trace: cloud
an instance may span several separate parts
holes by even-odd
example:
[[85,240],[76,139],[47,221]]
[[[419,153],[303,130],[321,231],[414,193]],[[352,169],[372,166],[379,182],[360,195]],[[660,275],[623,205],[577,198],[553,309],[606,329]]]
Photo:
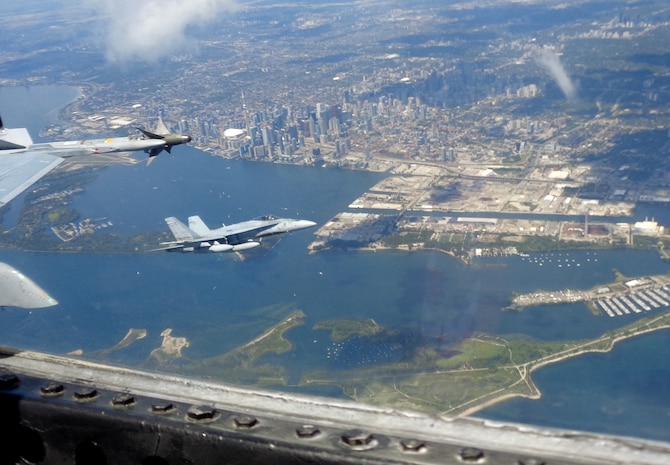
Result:
[[193,45],[193,38],[188,35],[189,28],[205,25],[220,18],[222,14],[236,10],[236,0],[84,0],[89,7],[93,8],[101,15],[105,35],[104,39],[107,59],[113,62],[136,61],[157,61],[190,49]]
[[550,74],[560,88],[563,93],[568,100],[574,99],[577,95],[577,87],[569,77],[563,66],[560,62],[559,57],[553,53],[544,53],[537,58],[537,62]]

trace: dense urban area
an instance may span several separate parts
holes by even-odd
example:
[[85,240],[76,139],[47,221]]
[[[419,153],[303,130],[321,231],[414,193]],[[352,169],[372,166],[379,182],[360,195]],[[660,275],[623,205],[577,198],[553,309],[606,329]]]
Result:
[[[264,9],[262,4],[233,13],[207,32],[197,51],[168,58],[168,63],[148,62],[129,77],[124,64],[103,62],[93,67],[65,66],[40,57],[55,55],[76,57],[92,53],[96,36],[45,43],[40,37],[30,53],[4,50],[1,57],[5,67],[27,61],[23,77],[0,80],[1,85],[57,83],[81,86],[84,94],[62,114],[61,124],[43,129],[44,137],[73,139],[98,134],[128,134],[138,125],[153,126],[161,118],[172,131],[191,134],[197,146],[220,157],[389,172],[389,176],[349,206],[364,211],[346,211],[322,228],[312,246],[313,251],[333,246],[398,247],[433,246],[468,256],[512,247],[527,250],[557,247],[558,242],[623,246],[651,244],[647,238],[663,236],[664,229],[653,218],[640,223],[627,219],[641,202],[670,203],[667,174],[668,132],[668,70],[660,55],[670,21],[664,4],[621,7],[615,17],[570,4],[546,7],[487,4],[475,8],[465,4],[433,5],[428,15],[425,8],[398,7],[381,16],[363,3],[349,13],[332,4]],[[512,217],[471,218],[470,212],[509,213]],[[556,18],[539,16],[546,8],[557,13]],[[98,21],[75,14],[73,21]],[[482,19],[488,9],[492,19]],[[67,37],[67,25],[59,32]]]

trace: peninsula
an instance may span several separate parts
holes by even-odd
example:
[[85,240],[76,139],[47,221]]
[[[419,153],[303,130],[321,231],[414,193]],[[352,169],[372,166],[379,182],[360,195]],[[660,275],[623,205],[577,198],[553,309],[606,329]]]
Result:
[[540,367],[591,352],[608,352],[617,342],[651,332],[670,328],[670,310],[644,318],[591,340],[555,342],[543,342],[524,337],[503,337],[478,334],[464,340],[448,354],[440,354],[427,345],[417,347],[412,358],[400,363],[348,370],[312,372],[303,376],[301,385],[326,384],[339,386],[345,394],[354,399],[378,405],[440,412],[448,416],[468,415],[495,403],[514,397],[540,398],[541,393],[532,380],[532,372]]

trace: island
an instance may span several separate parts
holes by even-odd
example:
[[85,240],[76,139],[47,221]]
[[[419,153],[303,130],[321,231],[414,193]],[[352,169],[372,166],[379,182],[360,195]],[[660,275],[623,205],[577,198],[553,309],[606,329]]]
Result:
[[307,386],[315,384],[339,386],[344,394],[354,399],[378,405],[438,412],[449,416],[468,415],[493,404],[514,397],[540,398],[541,393],[532,380],[532,372],[540,367],[592,352],[608,352],[617,343],[626,339],[656,331],[670,328],[670,311],[666,311],[644,318],[591,340],[545,342],[522,336],[506,337],[478,334],[468,337],[447,353],[439,353],[429,346],[417,345],[407,359],[389,364],[377,365],[373,367],[331,371],[320,370],[304,375],[300,383]]
[[[288,376],[286,368],[275,362],[268,362],[264,358],[270,355],[280,355],[291,351],[295,345],[284,334],[291,329],[304,324],[305,313],[298,309],[290,310],[284,306],[269,310],[275,314],[285,311],[290,311],[278,323],[270,327],[257,337],[226,353],[214,357],[196,360],[190,359],[181,362],[178,366],[178,373],[197,376],[209,379],[218,379],[225,378],[227,382],[265,386],[279,386],[286,385],[288,381]],[[168,370],[175,369],[175,365],[170,365],[169,360],[158,359],[160,368]]]
[[[185,338],[172,336],[172,329],[166,329],[161,334],[163,341],[160,347],[151,351],[144,367],[176,372],[201,378],[291,390],[320,386],[334,386],[351,399],[378,405],[442,413],[449,416],[469,415],[486,407],[513,397],[540,398],[541,392],[532,380],[532,373],[541,367],[593,352],[609,352],[618,342],[652,332],[670,328],[670,309],[648,315],[633,322],[589,340],[561,341],[541,341],[525,335],[499,336],[482,333],[473,334],[444,351],[441,344],[413,332],[401,332],[382,327],[371,319],[322,321],[312,326],[315,332],[327,331],[333,346],[324,353],[324,364],[328,369],[304,370],[296,385],[291,383],[287,361],[281,355],[290,356],[295,346],[288,334],[291,329],[304,324],[306,316],[303,311],[281,306],[271,310],[276,315],[285,314],[283,318],[256,337],[232,350],[214,357],[196,359],[189,356],[188,349],[192,344]],[[85,354],[80,351],[75,355],[95,360],[105,359],[111,352],[126,349],[134,342],[147,336],[145,330],[131,329],[123,340],[110,349]]]

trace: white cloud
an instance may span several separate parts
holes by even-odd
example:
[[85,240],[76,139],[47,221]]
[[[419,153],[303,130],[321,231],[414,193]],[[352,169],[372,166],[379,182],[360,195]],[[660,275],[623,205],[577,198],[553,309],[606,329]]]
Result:
[[188,36],[187,28],[201,26],[218,19],[224,14],[236,9],[236,0],[84,0],[85,4],[102,14],[102,23],[105,35],[104,40],[108,60],[114,62],[135,61],[157,61],[189,49],[193,44],[193,38]]
[[570,100],[574,99],[577,95],[577,88],[566,72],[557,55],[553,53],[544,53],[537,58],[537,62],[551,75],[567,99]]

